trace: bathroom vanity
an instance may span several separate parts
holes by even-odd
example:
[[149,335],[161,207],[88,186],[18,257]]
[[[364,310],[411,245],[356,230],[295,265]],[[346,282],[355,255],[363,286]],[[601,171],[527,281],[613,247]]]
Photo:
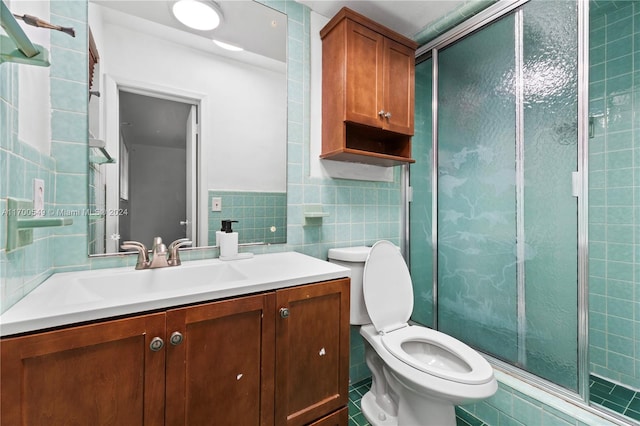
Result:
[[[127,295],[119,294],[111,309],[107,305],[106,289],[102,300],[96,300],[97,291],[88,285],[84,296],[88,301],[74,300],[65,308],[61,302],[48,313],[39,308],[43,298],[52,300],[68,286],[77,289],[79,278],[93,284],[110,275],[114,277],[113,286],[130,279],[146,280],[145,271],[135,271],[131,268],[56,274],[0,317],[3,337],[1,344],[1,406],[0,423],[16,425],[46,424],[147,425],[304,425],[348,425],[347,404],[349,358],[349,272],[344,268],[297,253],[256,255],[253,259],[225,263],[217,259],[189,262],[180,267],[156,271],[160,288],[154,291],[152,279],[146,292],[127,299]],[[181,267],[194,285],[178,280],[170,290],[160,276],[164,271],[179,276]],[[225,274],[232,279],[226,285],[210,271],[231,268],[242,275]],[[197,281],[202,274],[212,276],[210,285]],[[42,330],[45,319],[56,328]]]

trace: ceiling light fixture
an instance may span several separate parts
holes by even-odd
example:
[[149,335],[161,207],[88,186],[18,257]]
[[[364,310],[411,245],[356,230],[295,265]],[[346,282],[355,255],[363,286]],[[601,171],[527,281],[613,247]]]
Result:
[[221,48],[227,50],[236,52],[245,50],[242,47],[234,45],[217,40],[213,40],[214,43]]
[[209,1],[191,0],[180,0],[172,5],[172,11],[175,17],[183,24],[191,28],[205,31],[212,30],[219,26],[221,19],[221,13],[213,2]]

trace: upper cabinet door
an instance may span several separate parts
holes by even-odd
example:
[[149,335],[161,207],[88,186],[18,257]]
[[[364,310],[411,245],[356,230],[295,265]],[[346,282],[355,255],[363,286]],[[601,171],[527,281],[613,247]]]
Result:
[[414,131],[415,53],[413,49],[389,39],[384,39],[384,84],[383,95],[384,115],[383,128],[398,133],[413,135]]
[[384,40],[383,36],[353,21],[347,21],[347,48],[346,65],[347,69],[346,94],[346,103],[345,120],[356,123],[382,128],[383,124],[382,118],[379,114],[383,107],[383,84]]

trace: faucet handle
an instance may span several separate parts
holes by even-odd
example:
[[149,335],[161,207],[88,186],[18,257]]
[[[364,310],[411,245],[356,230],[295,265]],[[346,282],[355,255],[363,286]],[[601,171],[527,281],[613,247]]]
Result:
[[181,264],[179,253],[178,249],[185,246],[192,245],[192,241],[187,238],[182,238],[172,242],[169,246],[169,257],[168,261],[171,266],[177,266]]
[[159,237],[154,237],[153,242],[152,252],[155,253],[162,253],[166,252],[166,245],[162,243],[162,238],[158,236]]
[[136,265],[136,269],[144,269],[149,262],[149,256],[148,251],[145,245],[139,242],[135,241],[124,241],[120,247],[124,250],[130,250],[132,249],[137,250],[138,254],[137,264]]
[[169,249],[173,249],[176,246],[192,245],[192,241],[187,238],[181,238],[174,241],[169,245]]

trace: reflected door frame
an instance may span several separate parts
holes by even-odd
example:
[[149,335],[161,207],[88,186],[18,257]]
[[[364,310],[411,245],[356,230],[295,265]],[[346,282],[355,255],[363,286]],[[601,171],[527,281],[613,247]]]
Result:
[[[106,149],[113,154],[115,158],[119,158],[120,140],[119,93],[122,91],[196,105],[198,119],[196,128],[197,142],[192,157],[192,167],[187,169],[191,182],[186,186],[196,188],[197,198],[188,197],[187,202],[191,216],[187,218],[190,224],[196,224],[196,228],[189,226],[191,233],[186,236],[191,238],[194,247],[208,241],[207,200],[207,190],[205,182],[207,182],[207,171],[203,161],[208,154],[207,144],[203,142],[211,132],[208,124],[199,118],[206,116],[209,106],[209,100],[206,94],[157,85],[152,83],[128,79],[113,75],[104,74],[105,91],[103,112]],[[112,235],[119,235],[118,215],[112,215],[106,214],[105,247],[107,253],[118,253],[120,240],[111,238]],[[106,212],[117,211],[119,204],[119,185],[108,185],[106,192]],[[119,167],[106,167],[106,182],[119,182]],[[141,242],[146,245],[151,242]],[[204,218],[200,222],[197,218]]]

